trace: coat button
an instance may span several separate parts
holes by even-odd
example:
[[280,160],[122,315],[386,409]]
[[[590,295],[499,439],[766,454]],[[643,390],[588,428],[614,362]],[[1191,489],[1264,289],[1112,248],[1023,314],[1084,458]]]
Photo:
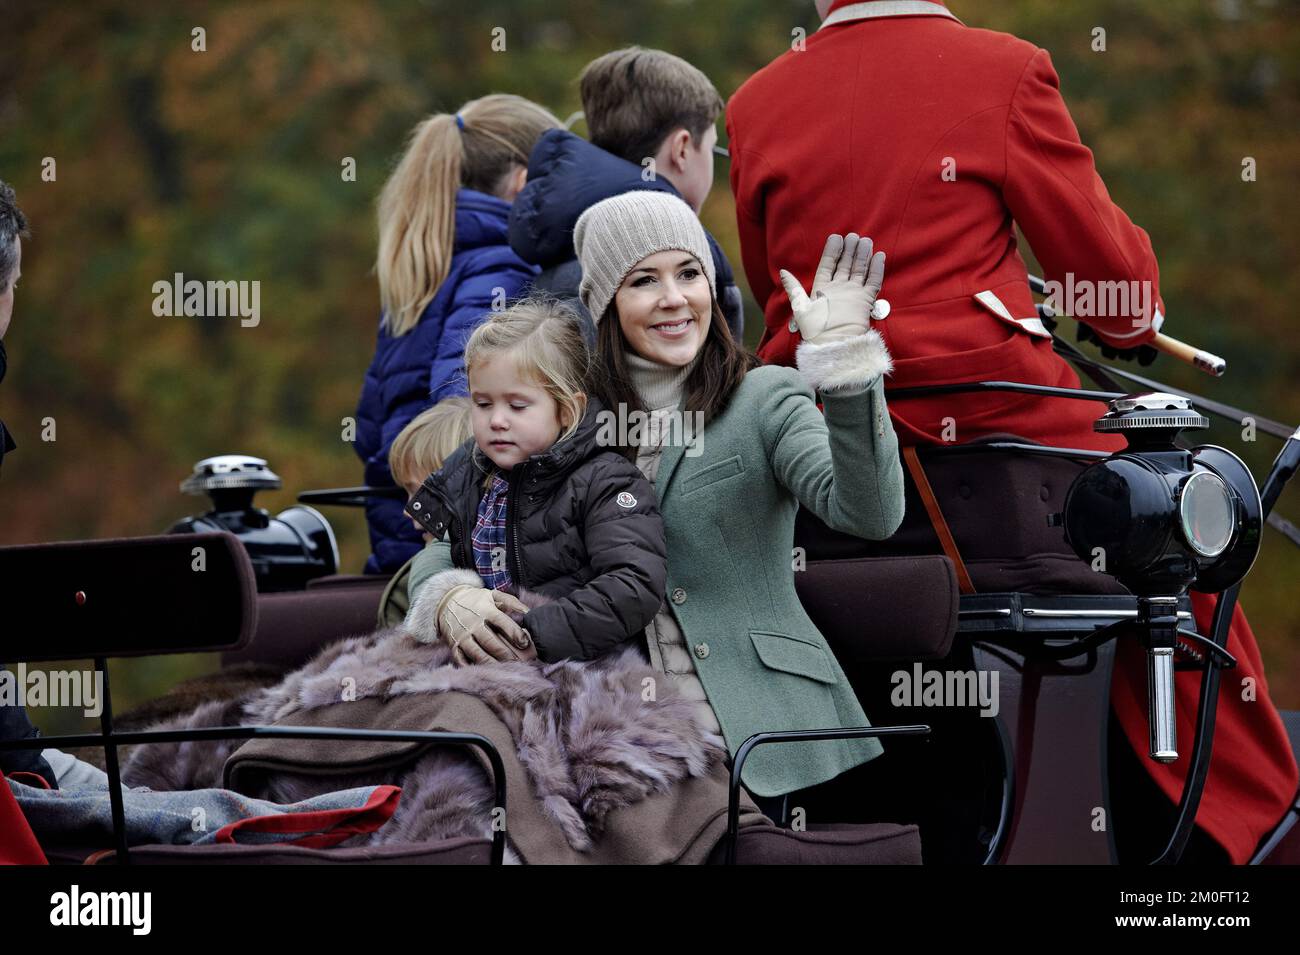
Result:
[[679,587],[672,590],[671,597],[672,602],[679,605],[685,602],[687,596],[685,590]]
[[701,659],[708,658],[710,651],[710,649],[707,643],[702,642],[695,646],[694,651],[697,657]]
[[890,303],[886,299],[880,298],[874,302],[872,309],[872,318],[877,321],[882,321],[886,319],[890,313],[891,309]]

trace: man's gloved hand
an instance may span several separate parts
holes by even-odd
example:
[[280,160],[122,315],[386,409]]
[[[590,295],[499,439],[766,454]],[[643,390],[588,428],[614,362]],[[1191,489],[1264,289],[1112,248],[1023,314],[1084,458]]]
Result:
[[1118,349],[1104,343],[1091,326],[1083,322],[1077,322],[1076,333],[1076,341],[1083,342],[1090,342],[1098,345],[1104,358],[1111,360],[1117,359],[1127,361],[1137,360],[1141,366],[1148,366],[1153,363],[1159,353],[1153,346],[1145,345],[1124,349]]
[[811,299],[796,278],[789,271],[781,270],[779,274],[790,300],[792,309],[791,331],[798,330],[805,343],[822,344],[854,338],[869,331],[871,313],[883,282],[885,255],[882,251],[873,254],[873,240],[850,233],[846,236],[832,234],[828,238],[812,284]]
[[504,592],[481,587],[461,585],[448,590],[436,610],[439,634],[452,648],[454,662],[459,664],[536,659],[536,648],[527,632],[509,616],[508,612],[526,613],[529,609],[516,598]]

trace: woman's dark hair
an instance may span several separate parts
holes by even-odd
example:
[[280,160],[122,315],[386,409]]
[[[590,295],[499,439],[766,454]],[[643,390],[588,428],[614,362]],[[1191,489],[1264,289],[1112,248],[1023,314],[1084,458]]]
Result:
[[[684,383],[685,411],[703,411],[703,423],[707,424],[723,412],[748,371],[763,364],[762,360],[733,338],[725,318],[715,298],[712,303],[710,326],[697,364]],[[596,351],[589,388],[607,409],[649,412],[631,381],[626,360],[629,346],[620,324],[615,305],[612,300],[597,327]],[[637,448],[621,445],[613,448],[635,463]]]
[[15,244],[17,239],[27,234],[27,220],[17,206],[13,187],[0,180],[0,291],[6,290],[10,284],[16,264]]

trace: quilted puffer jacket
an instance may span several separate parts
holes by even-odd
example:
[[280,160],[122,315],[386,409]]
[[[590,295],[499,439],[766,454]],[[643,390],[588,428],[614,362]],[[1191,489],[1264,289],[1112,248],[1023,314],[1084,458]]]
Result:
[[[593,397],[576,432],[511,469],[508,476],[506,565],[514,585],[553,599],[532,609],[522,619],[543,661],[595,659],[631,640],[640,645],[642,634],[663,603],[667,578],[667,553],[664,526],[653,487],[638,468],[615,451],[597,442],[602,404]],[[423,483],[436,501],[420,518],[434,538],[413,562],[408,583],[412,606],[434,600],[456,584],[484,585],[475,570],[471,539],[487,473],[472,457],[472,438],[450,455],[442,468]]]
[[[381,327],[373,360],[366,374],[358,407],[355,450],[364,463],[366,485],[390,488],[394,483],[387,461],[392,440],[415,415],[446,397],[468,394],[463,369],[463,346],[499,294],[506,299],[516,298],[537,271],[512,251],[506,239],[510,204],[494,196],[463,188],[457,194],[453,256],[449,274],[415,326],[403,336],[394,337]],[[365,573],[393,573],[422,548],[422,541],[403,513],[403,502],[394,499],[370,500],[366,509],[372,550]]]

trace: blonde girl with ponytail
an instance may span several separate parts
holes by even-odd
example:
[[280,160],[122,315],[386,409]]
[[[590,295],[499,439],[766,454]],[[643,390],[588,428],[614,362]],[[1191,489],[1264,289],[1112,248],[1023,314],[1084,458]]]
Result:
[[[489,313],[522,293],[537,271],[511,250],[508,239],[510,205],[526,181],[529,155],[542,133],[562,125],[551,112],[523,97],[494,93],[465,103],[456,113],[434,114],[418,123],[378,200],[378,251],[375,267],[380,289],[381,313],[375,353],[365,379],[357,412],[356,451],[365,464],[365,484],[383,488],[394,484],[386,459],[393,439],[417,413],[446,397],[467,394],[461,358],[466,339]],[[422,544],[396,499],[371,499],[366,506],[372,552],[365,569],[369,573],[392,573],[419,550]]]

